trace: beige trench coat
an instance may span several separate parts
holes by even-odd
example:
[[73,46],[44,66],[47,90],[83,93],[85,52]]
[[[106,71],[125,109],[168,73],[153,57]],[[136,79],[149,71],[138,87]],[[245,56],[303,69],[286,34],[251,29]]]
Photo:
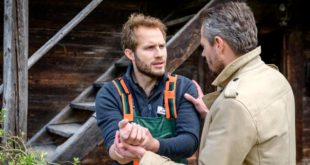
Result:
[[[261,51],[260,47],[257,48],[246,54],[238,58],[226,67],[214,81],[213,85],[217,86],[217,91],[207,95],[203,98],[210,110],[205,120],[200,145],[198,160],[199,165],[296,165],[295,118],[295,109],[293,92],[287,80],[272,66],[266,65],[261,59],[259,55]],[[168,159],[147,151],[139,163],[142,165],[176,164]]]

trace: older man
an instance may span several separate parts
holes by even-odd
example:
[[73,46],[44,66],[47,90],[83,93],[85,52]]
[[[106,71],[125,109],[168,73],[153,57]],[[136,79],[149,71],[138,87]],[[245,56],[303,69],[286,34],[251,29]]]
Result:
[[[200,165],[292,165],[296,165],[295,132],[295,109],[293,93],[291,87],[283,75],[272,65],[266,65],[260,58],[261,49],[258,45],[257,34],[257,29],[252,11],[245,3],[239,2],[228,2],[211,8],[205,13],[201,30],[201,44],[203,48],[202,56],[206,58],[209,68],[219,76],[212,83],[217,87],[217,91],[202,97],[201,88],[197,99],[188,95],[184,96],[189,100],[192,101],[202,116],[206,116],[200,144],[198,163]],[[140,147],[126,145],[127,149],[141,158],[140,164],[144,165],[175,164],[168,159],[159,156]],[[207,107],[211,107],[209,111]]]

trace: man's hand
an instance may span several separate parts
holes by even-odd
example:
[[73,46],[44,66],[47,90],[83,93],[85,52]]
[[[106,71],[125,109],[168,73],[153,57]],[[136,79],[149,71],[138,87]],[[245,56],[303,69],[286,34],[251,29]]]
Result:
[[146,127],[145,130],[145,134],[146,132],[145,136],[146,135],[144,140],[142,144],[140,146],[149,151],[156,152],[159,150],[160,144],[158,140],[154,138],[153,137],[152,135]]
[[140,159],[142,158],[146,151],[143,147],[139,146],[135,146],[129,145],[125,143],[124,144],[124,148],[126,148],[126,150],[133,154]]
[[126,149],[124,143],[125,145],[125,143],[121,141],[119,131],[117,131],[116,134],[114,143],[115,145],[115,151],[117,155],[118,153],[120,157],[121,156],[123,158],[129,159],[134,160],[132,159],[136,159],[139,157],[137,157]]
[[186,99],[194,104],[194,105],[196,109],[199,113],[201,118],[204,119],[206,116],[208,112],[209,111],[207,107],[204,103],[202,99],[202,98],[204,95],[201,88],[198,83],[194,80],[192,80],[198,92],[198,97],[197,99],[187,93],[184,94],[185,99]]
[[141,145],[144,141],[146,137],[146,135],[145,128],[135,123],[129,123],[127,119],[123,119],[123,120],[119,122],[119,126],[120,136],[121,140],[126,143],[132,145]]
[[135,123],[129,123],[128,120],[125,119],[119,122],[119,128],[121,140],[124,143],[131,145],[143,147],[144,149],[156,152],[159,150],[159,145],[160,145],[158,140],[154,138],[147,128]]
[[124,143],[122,143],[120,139],[120,134],[118,130],[115,135],[115,137],[113,145],[110,147],[109,152],[110,157],[114,160],[115,160],[121,164],[126,164],[133,160],[138,158],[139,157],[134,154],[133,154],[124,147]]

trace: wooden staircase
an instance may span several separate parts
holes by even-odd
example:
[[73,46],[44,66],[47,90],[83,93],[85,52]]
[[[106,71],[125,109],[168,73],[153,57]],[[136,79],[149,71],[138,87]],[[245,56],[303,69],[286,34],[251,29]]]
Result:
[[[59,162],[70,161],[74,157],[78,157],[81,159],[88,153],[96,147],[96,145],[102,141],[102,139],[99,128],[97,127],[95,109],[95,97],[99,88],[107,82],[121,75],[125,70],[129,62],[124,56],[111,65],[106,72],[99,77],[92,85],[87,88],[59,113],[41,129],[28,141],[27,145],[33,149],[39,151],[47,152],[49,162]],[[182,28],[177,31],[169,40],[167,44],[168,52],[168,69],[171,73],[186,60],[196,49],[199,45],[200,33],[199,15],[201,11],[216,3],[215,1],[211,1],[201,9],[197,14],[191,15],[173,22],[170,20],[170,26],[173,26],[177,24],[183,24]],[[220,1],[216,1],[217,4]]]

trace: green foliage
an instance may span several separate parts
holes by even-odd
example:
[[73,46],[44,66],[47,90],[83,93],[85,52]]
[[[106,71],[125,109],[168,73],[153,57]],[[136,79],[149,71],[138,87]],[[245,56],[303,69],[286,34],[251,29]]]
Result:
[[80,161],[79,158],[75,157],[73,159],[73,165],[80,165]]
[[[1,143],[0,148],[0,164],[13,165],[45,165],[47,164],[60,165],[62,164],[52,163],[48,163],[47,160],[47,153],[40,152],[34,151],[29,148],[27,148],[24,141],[22,137],[9,135],[1,128],[0,129],[0,140],[4,141],[6,141]],[[0,124],[2,127],[3,123],[3,120],[5,116],[5,111],[3,108],[0,112]],[[63,162],[67,164],[69,163],[73,165],[80,165],[80,161],[77,157],[73,158],[73,162]],[[20,136],[24,136],[23,134]]]

